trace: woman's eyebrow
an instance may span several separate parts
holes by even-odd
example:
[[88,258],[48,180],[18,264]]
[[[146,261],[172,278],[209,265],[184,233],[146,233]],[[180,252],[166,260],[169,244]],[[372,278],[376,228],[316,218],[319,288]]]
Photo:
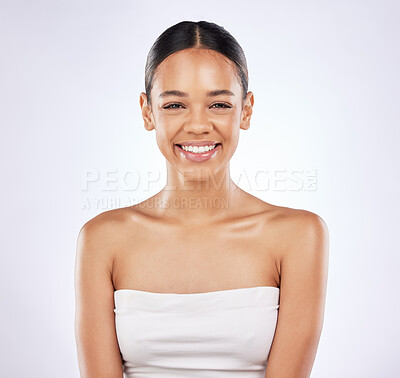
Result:
[[[170,90],[162,92],[159,96],[159,98],[169,96],[188,97],[189,95],[188,93],[177,90]],[[207,92],[206,96],[208,97],[212,97],[222,95],[227,95],[232,96],[236,95],[231,91],[226,89],[221,89],[217,90],[214,90]]]

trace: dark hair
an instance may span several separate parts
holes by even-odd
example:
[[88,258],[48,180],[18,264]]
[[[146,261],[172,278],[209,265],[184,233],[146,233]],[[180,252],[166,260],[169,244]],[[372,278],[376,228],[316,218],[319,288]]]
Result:
[[192,21],[182,21],[166,29],[157,39],[152,46],[148,54],[145,69],[145,89],[148,100],[148,103],[151,107],[151,99],[150,95],[154,76],[157,68],[165,58],[178,51],[190,48],[200,48],[213,50],[223,55],[232,61],[236,65],[238,77],[242,87],[242,100],[244,101],[246,97],[248,89],[248,72],[246,59],[243,50],[235,38],[227,31],[223,27],[211,22],[203,21],[194,22]]

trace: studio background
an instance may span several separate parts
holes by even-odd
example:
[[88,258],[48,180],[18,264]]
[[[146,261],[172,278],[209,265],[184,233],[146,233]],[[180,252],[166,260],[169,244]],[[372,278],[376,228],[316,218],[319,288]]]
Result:
[[399,160],[399,3],[395,1],[218,1],[156,1],[149,2],[120,0],[16,1],[0,2],[0,58],[1,190],[1,288],[0,338],[2,360],[0,371],[2,377],[70,378],[79,376],[74,335],[74,284],[73,273],[78,232],[84,223],[102,211],[135,203],[154,194],[164,186],[165,162],[156,145],[155,134],[144,129],[139,106],[139,95],[144,89],[144,67],[147,54],[156,37],[168,27],[183,20],[216,22],[233,34],[245,51],[249,70],[249,88],[256,96],[250,130],[242,131],[239,145],[231,163],[232,178],[244,189],[272,204],[305,209],[317,213],[326,221],[330,234],[330,261],[324,326],[312,374],[312,378],[392,378],[400,376],[398,353],[400,346],[398,291],[399,286]]

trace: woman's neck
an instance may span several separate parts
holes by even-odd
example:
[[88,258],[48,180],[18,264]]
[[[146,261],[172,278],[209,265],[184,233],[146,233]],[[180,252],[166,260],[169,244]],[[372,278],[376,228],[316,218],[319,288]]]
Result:
[[229,168],[217,173],[197,170],[183,174],[175,171],[172,173],[168,171],[166,185],[157,195],[163,205],[163,209],[167,210],[170,216],[176,216],[183,220],[190,219],[193,221],[201,221],[211,217],[218,218],[223,218],[223,215],[237,205],[240,195],[244,193],[232,180],[230,176]]

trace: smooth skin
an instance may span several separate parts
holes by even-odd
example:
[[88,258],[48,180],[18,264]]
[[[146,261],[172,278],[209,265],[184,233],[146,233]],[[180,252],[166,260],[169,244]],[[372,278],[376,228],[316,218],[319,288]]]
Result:
[[[322,329],[327,283],[329,234],[325,222],[316,214],[308,211],[272,205],[247,193],[235,185],[230,177],[229,162],[238,144],[240,130],[249,129],[254,102],[254,93],[248,92],[244,102],[234,64],[223,56],[211,50],[192,48],[172,54],[160,64],[155,75],[150,104],[145,93],[140,93],[140,104],[145,128],[150,131],[155,130],[157,143],[167,162],[167,183],[161,191],[140,204],[124,208],[106,211],[87,222],[82,228],[78,237],[75,272],[76,313],[75,328],[80,373],[83,378],[123,378],[122,362],[115,329],[114,290],[131,289],[162,293],[197,293],[260,286],[280,286],[280,305],[276,330],[268,361],[265,378],[307,378],[311,373]],[[221,142],[221,149],[210,159],[203,162],[193,162],[184,158],[174,144],[186,141],[205,141]],[[214,93],[210,96],[209,91],[227,90],[233,93]],[[205,205],[204,198],[218,199],[222,202],[209,202]],[[180,91],[166,96],[160,96],[164,91]],[[198,198],[204,206],[199,206]]]

